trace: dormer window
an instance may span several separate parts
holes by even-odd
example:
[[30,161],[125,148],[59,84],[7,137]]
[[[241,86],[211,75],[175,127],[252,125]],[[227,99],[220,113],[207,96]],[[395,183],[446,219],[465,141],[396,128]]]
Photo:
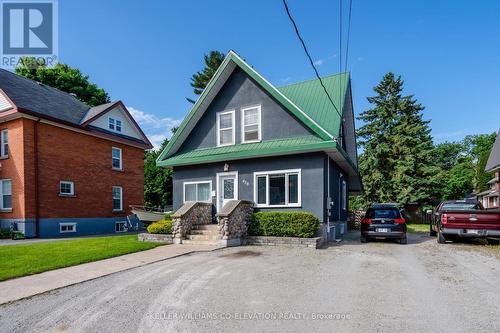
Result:
[[109,117],[108,120],[108,128],[113,131],[120,132],[122,131],[122,124],[121,120],[119,120]]
[[235,144],[235,111],[234,110],[230,111],[221,112],[217,113],[217,146],[231,145]]
[[242,143],[257,142],[261,140],[261,109],[260,104],[259,106],[255,106],[242,109]]

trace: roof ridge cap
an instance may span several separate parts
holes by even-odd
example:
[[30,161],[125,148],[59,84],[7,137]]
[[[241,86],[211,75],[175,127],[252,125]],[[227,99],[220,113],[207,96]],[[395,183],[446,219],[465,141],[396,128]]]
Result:
[[[278,88],[288,87],[291,86],[308,82],[317,81],[318,81],[318,78],[313,78],[311,79],[307,79],[292,83],[278,86],[275,87]],[[346,75],[346,74],[350,75],[350,72],[340,72],[342,73],[331,74],[323,76],[320,76],[321,79],[324,79],[336,76]]]

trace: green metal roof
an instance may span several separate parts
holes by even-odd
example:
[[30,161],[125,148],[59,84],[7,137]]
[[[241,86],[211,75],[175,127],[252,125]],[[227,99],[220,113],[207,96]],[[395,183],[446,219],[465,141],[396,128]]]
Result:
[[265,156],[277,155],[295,152],[305,152],[338,147],[336,141],[326,141],[313,135],[304,136],[281,139],[263,141],[256,143],[239,144],[227,146],[198,149],[182,153],[178,153],[167,159],[162,161],[158,161],[157,165],[166,167],[220,161],[225,160],[238,159]]
[[[339,135],[342,112],[350,78],[348,73],[339,74],[323,77],[322,80],[338,111],[332,105],[325,93],[318,79],[309,80],[280,87],[275,87],[258,73],[234,52],[230,51],[197,101],[157,160],[157,165],[166,167],[201,163],[214,161],[284,154],[291,152],[314,151],[331,148],[343,149],[336,144],[335,140]],[[310,128],[315,135],[265,141],[249,144],[240,144],[228,146],[199,149],[193,151],[178,153],[178,149],[196,123],[195,116],[202,111],[202,105],[209,94],[228,66],[232,61],[259,84],[300,121]],[[350,164],[354,165],[345,152],[342,152]]]
[[309,80],[280,87],[277,88],[281,92],[317,123],[335,137],[339,136],[341,117],[339,113],[341,114],[344,106],[347,89],[349,81],[349,73],[343,73],[322,77],[321,79],[334,103],[338,111],[333,106],[320,83],[318,79]]

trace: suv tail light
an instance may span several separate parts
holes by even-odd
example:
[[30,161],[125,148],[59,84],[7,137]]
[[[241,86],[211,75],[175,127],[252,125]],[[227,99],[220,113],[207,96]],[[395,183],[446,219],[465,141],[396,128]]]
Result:
[[441,222],[442,224],[446,224],[448,219],[448,218],[447,214],[442,214],[441,218]]
[[405,222],[407,221],[403,218],[397,218],[399,219],[394,219],[394,223],[401,224],[407,223]]
[[372,219],[364,218],[361,220],[361,223],[370,224],[372,223]]

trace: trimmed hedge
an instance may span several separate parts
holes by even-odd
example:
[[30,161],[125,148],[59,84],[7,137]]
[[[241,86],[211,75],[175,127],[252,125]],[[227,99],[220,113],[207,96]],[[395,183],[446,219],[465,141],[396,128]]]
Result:
[[310,213],[304,212],[258,212],[253,214],[252,222],[249,226],[248,231],[249,235],[254,236],[266,236],[289,237],[311,238],[316,236],[320,221],[317,217]]
[[147,231],[152,234],[168,234],[172,233],[172,221],[170,220],[162,220],[151,224],[147,227]]

